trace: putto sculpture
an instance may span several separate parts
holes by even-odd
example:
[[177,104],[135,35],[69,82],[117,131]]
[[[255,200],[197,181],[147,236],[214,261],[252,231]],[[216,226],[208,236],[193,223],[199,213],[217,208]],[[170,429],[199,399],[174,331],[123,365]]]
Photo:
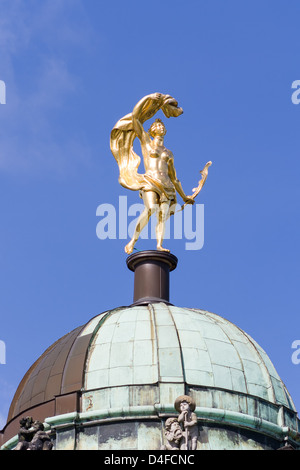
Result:
[[48,450],[52,450],[53,444],[50,438],[44,429],[44,425],[39,421],[34,421],[32,417],[25,417],[20,420],[20,429],[18,435],[18,443],[15,449],[17,451],[29,450],[33,451]]
[[[180,195],[184,202],[182,209],[188,204],[193,204],[195,198],[201,190],[206,180],[209,166],[211,162],[207,163],[201,172],[201,179],[197,188],[194,188],[191,196],[186,195],[176,174],[173,153],[164,146],[165,126],[160,119],[156,119],[147,133],[143,127],[143,123],[152,118],[160,109],[167,118],[180,116],[183,112],[174,98],[169,95],[154,93],[144,97],[137,103],[132,112],[118,121],[111,132],[110,141],[111,151],[119,166],[119,182],[123,187],[135,191],[139,191],[145,207],[138,219],[132,239],[125,247],[125,253],[131,254],[142,230],[148,223],[151,216],[156,212],[157,218],[156,232],[157,250],[162,251],[170,251],[162,247],[165,231],[165,224],[168,218],[175,213],[176,199],[176,192]],[[143,158],[145,173],[141,174],[137,172],[142,159],[134,152],[133,145],[136,136],[140,141]]]
[[165,423],[165,432],[166,444],[161,447],[161,450],[179,450],[180,446],[183,436],[182,430],[177,418],[168,418]]
[[193,399],[186,395],[182,395],[175,400],[174,408],[180,413],[177,421],[181,424],[183,432],[183,437],[181,442],[180,450],[196,450],[197,448],[198,433],[197,418],[195,411],[196,405]]
[[198,432],[197,416],[195,412],[196,405],[194,401],[190,396],[182,395],[175,400],[174,406],[179,415],[178,417],[171,417],[166,420],[165,425],[165,433],[166,443],[161,448],[161,450],[197,450]]

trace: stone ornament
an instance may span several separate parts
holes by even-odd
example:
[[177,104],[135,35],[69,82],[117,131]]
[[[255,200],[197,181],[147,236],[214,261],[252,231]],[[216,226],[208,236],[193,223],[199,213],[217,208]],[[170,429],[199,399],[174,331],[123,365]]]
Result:
[[165,426],[165,430],[166,444],[160,449],[165,450],[179,450],[180,448],[180,444],[182,440],[183,436],[182,430],[177,418],[168,418],[166,421]]
[[44,430],[44,425],[39,421],[33,421],[33,417],[25,417],[20,420],[20,424],[21,426],[18,434],[19,442],[14,450],[20,451],[27,450],[52,450],[53,444],[49,436]]
[[165,450],[197,450],[198,431],[197,418],[195,411],[196,405],[193,399],[186,395],[182,395],[175,400],[174,407],[179,414],[178,418],[167,418],[165,425],[165,430],[166,444],[160,449]]

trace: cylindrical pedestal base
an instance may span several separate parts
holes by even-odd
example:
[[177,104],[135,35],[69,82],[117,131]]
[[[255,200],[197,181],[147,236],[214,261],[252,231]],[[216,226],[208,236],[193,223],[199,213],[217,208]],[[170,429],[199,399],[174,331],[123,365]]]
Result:
[[128,268],[135,273],[134,282],[134,301],[133,305],[145,305],[152,303],[162,302],[169,303],[169,290],[170,286],[169,277],[169,272],[175,269],[178,261],[175,256],[167,252],[155,251],[150,250],[148,251],[138,252],[131,255],[126,260]]

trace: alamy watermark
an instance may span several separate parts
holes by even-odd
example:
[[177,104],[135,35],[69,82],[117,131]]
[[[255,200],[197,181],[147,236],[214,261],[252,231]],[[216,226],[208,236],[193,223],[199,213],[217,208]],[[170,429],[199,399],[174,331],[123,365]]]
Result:
[[300,103],[300,80],[296,80],[294,81],[293,82],[291,88],[296,90],[292,93],[291,97],[292,103],[296,105]]
[[292,355],[291,360],[292,358],[292,363],[296,365],[300,364],[300,340],[294,340],[291,346],[293,350],[294,348],[295,350]]
[[[296,105],[300,104],[300,80],[294,80],[292,83],[291,88],[295,90],[292,94],[291,97],[292,103]],[[291,346],[291,348],[295,350],[292,354],[291,359],[293,364],[298,365],[300,364],[300,340],[294,340]]]
[[[143,203],[139,203],[128,205],[127,196],[119,196],[119,206],[117,209],[113,204],[105,203],[98,206],[95,215],[101,219],[97,224],[96,231],[97,236],[100,240],[111,239],[118,239],[125,240],[132,237],[140,214],[144,211],[145,207]],[[204,244],[204,204],[187,205],[182,212],[180,204],[176,204],[173,208],[174,214],[165,221],[165,229],[164,240],[172,239],[181,240],[186,239],[185,246],[185,250],[201,250]],[[156,233],[157,217],[153,212],[148,224],[142,231],[139,238],[156,240]]]
[[6,346],[4,341],[0,340],[0,366],[2,363],[2,365],[6,364]]
[[4,81],[2,80],[0,80],[0,104],[6,104],[6,85]]

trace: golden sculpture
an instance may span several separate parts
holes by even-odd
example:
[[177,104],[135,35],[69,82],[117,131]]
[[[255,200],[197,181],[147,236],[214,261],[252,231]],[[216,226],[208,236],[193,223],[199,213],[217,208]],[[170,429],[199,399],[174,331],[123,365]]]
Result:
[[[132,112],[118,121],[111,132],[110,142],[111,150],[119,166],[119,183],[124,187],[131,190],[140,191],[140,195],[143,200],[145,208],[138,219],[132,239],[125,247],[125,252],[131,254],[141,232],[148,222],[152,214],[157,213],[156,237],[157,241],[157,250],[170,252],[162,246],[164,237],[166,220],[174,214],[176,203],[176,190],[184,202],[183,209],[186,204],[193,204],[196,196],[202,188],[206,180],[208,168],[212,162],[207,163],[201,173],[202,178],[192,196],[187,196],[183,190],[180,182],[177,178],[174,163],[173,153],[164,146],[164,137],[166,133],[166,129],[161,119],[156,119],[147,133],[143,128],[143,124],[146,120],[150,119],[161,109],[167,118],[180,116],[183,112],[182,108],[178,107],[178,103],[173,97],[159,93],[154,93],[144,97],[137,103]],[[140,140],[145,170],[144,174],[138,173],[138,168],[142,159],[133,151],[133,143],[136,137]]]

